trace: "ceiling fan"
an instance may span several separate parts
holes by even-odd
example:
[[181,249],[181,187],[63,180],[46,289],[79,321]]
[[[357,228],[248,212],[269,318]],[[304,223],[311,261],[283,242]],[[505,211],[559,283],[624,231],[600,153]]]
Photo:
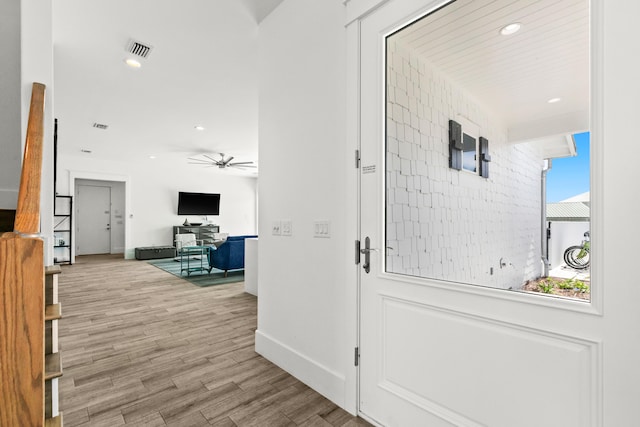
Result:
[[227,158],[226,159],[224,153],[220,153],[220,159],[216,159],[206,154],[201,154],[202,157],[188,158],[190,164],[195,164],[204,165],[208,167],[217,167],[221,169],[232,167],[243,169],[244,168],[256,168],[252,161],[240,162],[230,162],[234,159],[233,155]]

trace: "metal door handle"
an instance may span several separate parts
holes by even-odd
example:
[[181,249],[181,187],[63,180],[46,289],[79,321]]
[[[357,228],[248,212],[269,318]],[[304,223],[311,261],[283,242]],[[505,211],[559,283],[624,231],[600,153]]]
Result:
[[370,252],[376,249],[371,249],[370,246],[370,238],[367,236],[365,239],[365,247],[362,249],[360,249],[360,252],[365,255],[365,261],[363,265],[363,267],[366,273],[370,273]]

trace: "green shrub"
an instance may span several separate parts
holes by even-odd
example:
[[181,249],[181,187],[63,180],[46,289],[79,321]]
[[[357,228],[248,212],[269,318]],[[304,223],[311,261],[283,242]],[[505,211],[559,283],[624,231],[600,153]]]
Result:
[[538,287],[539,287],[541,292],[549,294],[552,293],[554,286],[554,281],[550,279],[546,279],[548,280],[543,280],[538,283]]

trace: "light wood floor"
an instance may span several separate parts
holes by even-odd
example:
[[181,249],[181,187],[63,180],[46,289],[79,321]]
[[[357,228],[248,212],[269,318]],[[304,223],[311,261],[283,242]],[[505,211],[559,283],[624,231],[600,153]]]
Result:
[[256,328],[256,298],[243,292],[243,283],[199,288],[143,261],[124,260],[112,256],[78,257],[77,265],[63,266],[60,278],[60,298],[63,316],[59,331],[64,373],[60,381],[60,404],[66,426],[117,426],[121,425],[154,426],[345,426],[370,425],[361,419],[352,416],[254,352],[254,332]]

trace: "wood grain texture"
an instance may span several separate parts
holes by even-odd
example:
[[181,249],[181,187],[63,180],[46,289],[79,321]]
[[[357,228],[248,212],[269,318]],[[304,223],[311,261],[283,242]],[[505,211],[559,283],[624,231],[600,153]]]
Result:
[[45,355],[45,380],[48,380],[62,376],[62,365],[61,356],[59,352],[57,353],[53,353]]
[[62,427],[63,425],[63,415],[61,412],[58,416],[51,418],[47,418],[45,421],[45,427]]
[[370,424],[349,414],[253,351],[257,306],[255,297],[243,292],[243,282],[200,288],[142,261],[116,259],[112,256],[77,257],[77,264],[61,267],[59,297],[66,310],[59,329],[61,351],[64,355],[64,375],[60,380],[61,408],[65,415],[65,426],[116,426],[120,425],[171,426],[353,426]]
[[43,260],[43,241],[36,238],[24,238],[13,233],[5,233],[0,238],[0,316],[0,426],[24,425],[29,426],[41,426],[44,422],[44,410],[43,406],[44,392],[44,287]]
[[60,319],[62,315],[61,312],[61,305],[60,303],[56,303],[54,304],[50,304],[45,306],[45,321],[49,321],[53,320]]
[[37,234],[40,230],[40,203],[43,145],[43,132],[45,85],[38,83],[33,83],[30,110],[28,122],[26,139],[17,206],[15,217],[14,231],[25,234]]

